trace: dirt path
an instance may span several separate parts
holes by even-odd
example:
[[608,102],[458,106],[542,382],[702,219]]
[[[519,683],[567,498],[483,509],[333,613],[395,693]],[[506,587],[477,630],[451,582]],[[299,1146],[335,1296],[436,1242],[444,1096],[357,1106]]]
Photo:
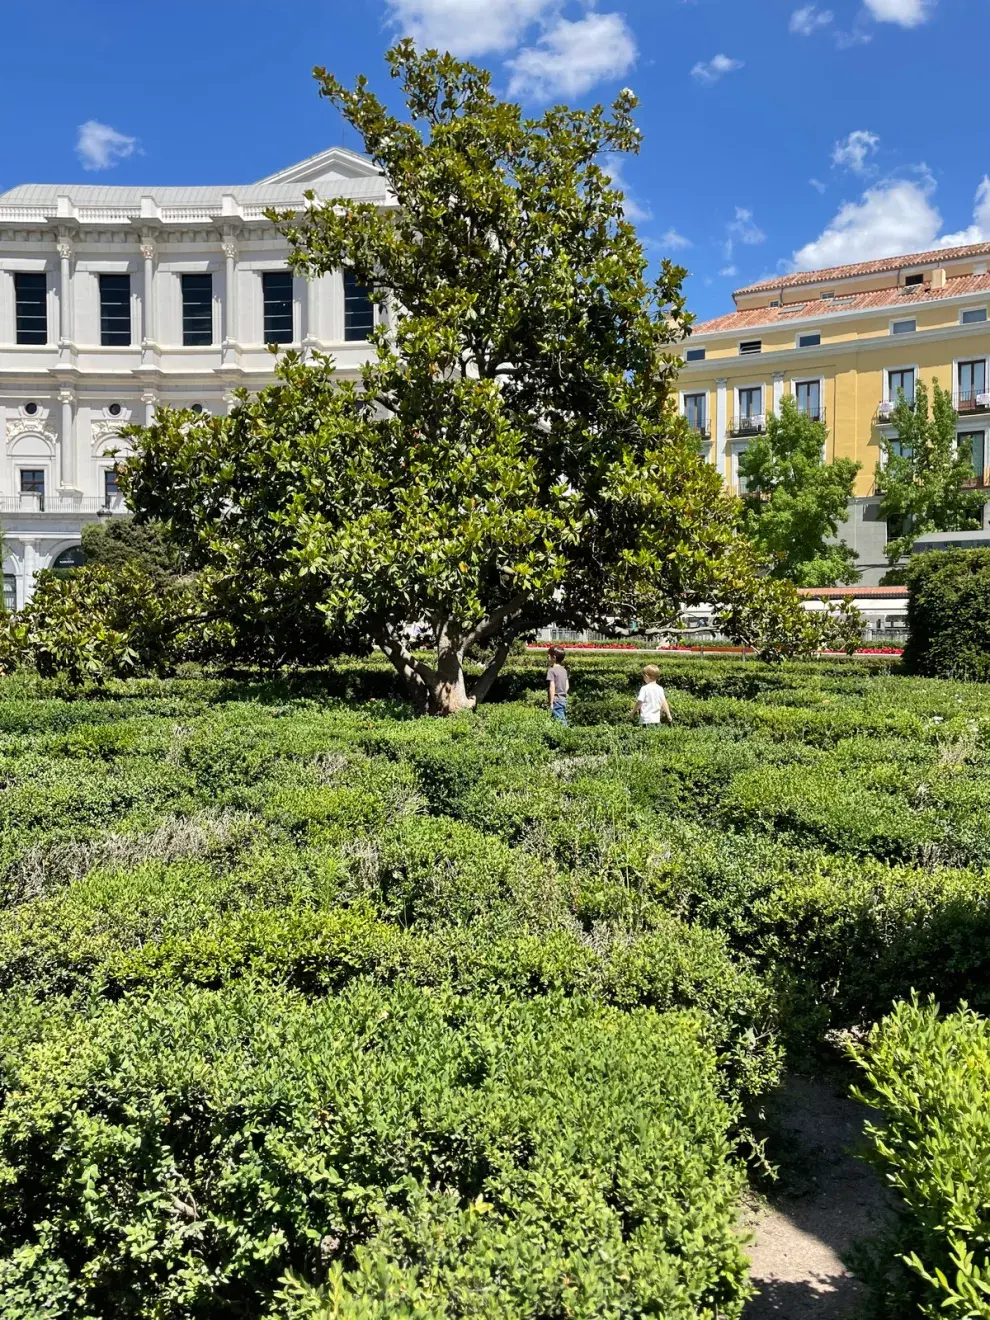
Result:
[[771,1320],[774,1316],[796,1320],[845,1320],[853,1315],[862,1290],[842,1261],[852,1244],[877,1232],[889,1206],[888,1196],[875,1173],[851,1153],[863,1144],[862,1128],[868,1111],[847,1098],[848,1077],[841,1074],[820,1078],[790,1077],[769,1109],[768,1158],[780,1168],[779,1180],[764,1203],[754,1207],[744,1222],[754,1239],[747,1248],[752,1264],[751,1275],[761,1294],[744,1309],[745,1320]]

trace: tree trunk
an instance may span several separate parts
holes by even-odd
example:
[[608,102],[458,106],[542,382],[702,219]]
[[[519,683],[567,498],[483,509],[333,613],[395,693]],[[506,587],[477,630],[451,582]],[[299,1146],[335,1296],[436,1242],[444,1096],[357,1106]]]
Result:
[[411,699],[424,713],[435,716],[445,716],[475,708],[488,694],[507,658],[512,638],[502,639],[491,660],[469,691],[464,669],[465,639],[454,640],[445,628],[440,635],[436,668],[415,658],[401,641],[391,635],[381,634],[373,639],[395,668]]

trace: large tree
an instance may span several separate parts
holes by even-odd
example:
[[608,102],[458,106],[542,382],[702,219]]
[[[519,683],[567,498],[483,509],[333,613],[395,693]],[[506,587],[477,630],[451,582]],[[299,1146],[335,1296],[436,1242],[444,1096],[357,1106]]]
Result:
[[[651,287],[644,253],[602,162],[606,153],[637,150],[633,93],[622,91],[610,111],[555,108],[534,120],[494,96],[483,70],[403,41],[386,56],[402,88],[410,123],[391,115],[361,77],[352,92],[318,69],[321,92],[339,108],[388,180],[395,205],[387,209],[341,198],[279,219],[294,248],[293,265],[310,276],[349,266],[382,309],[373,355],[358,384],[338,380],[328,359],[283,356],[276,386],[239,400],[228,417],[204,418],[163,410],[136,442],[122,480],[139,517],[161,517],[189,550],[203,582],[228,602],[239,597],[256,620],[273,600],[296,594],[334,630],[356,628],[381,648],[424,709],[443,713],[473,704],[487,693],[515,637],[547,622],[606,628],[668,621],[683,601],[719,600],[737,628],[770,628],[777,646],[789,619],[801,631],[794,593],[765,579],[713,468],[700,459],[670,397],[677,347],[689,329],[679,269],[666,260]],[[484,644],[493,657],[475,681],[465,678],[465,655]],[[431,661],[412,645],[409,624],[425,624],[435,650]]]
[[957,415],[953,407],[951,393],[933,381],[931,403],[924,381],[918,380],[913,401],[905,398],[901,391],[889,420],[895,434],[880,436],[881,458],[876,471],[876,488],[881,497],[880,512],[892,534],[885,549],[891,565],[910,553],[913,542],[923,532],[973,530],[980,528],[985,495],[965,484],[974,477],[970,454],[957,447]]
[[843,543],[834,541],[840,524],[847,518],[847,508],[860,464],[846,458],[824,461],[828,432],[823,422],[799,410],[792,396],[783,397],[779,415],[768,416],[766,432],[753,439],[739,459],[739,472],[746,482],[744,524],[754,544],[771,558],[773,575],[806,587],[822,587],[857,582],[860,576],[855,566],[856,553]]

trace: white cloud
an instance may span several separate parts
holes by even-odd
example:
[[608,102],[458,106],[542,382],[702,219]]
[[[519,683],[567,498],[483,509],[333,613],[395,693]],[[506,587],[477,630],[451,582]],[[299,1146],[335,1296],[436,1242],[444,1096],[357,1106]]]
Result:
[[835,144],[831,157],[833,166],[846,168],[860,175],[866,171],[869,159],[878,149],[880,141],[879,135],[863,130],[851,131],[846,139]]
[[691,241],[672,227],[657,239],[652,242],[651,246],[667,250],[683,250],[693,246]]
[[935,6],[935,0],[865,0],[866,7],[870,14],[876,21],[894,23],[906,28],[913,28],[921,25],[928,21],[932,14]]
[[831,24],[835,15],[829,10],[818,10],[815,4],[807,4],[797,9],[792,13],[789,25],[789,31],[793,34],[810,37],[818,30]]
[[985,176],[976,190],[972,223],[963,230],[941,235],[942,217],[934,201],[935,181],[926,173],[920,181],[891,179],[882,182],[867,190],[859,201],[845,203],[818,239],[795,251],[792,265],[795,270],[809,270],[870,260],[897,255],[990,241],[990,177]]
[[[637,56],[636,42],[621,14],[590,11],[583,18],[573,21],[560,18],[542,34],[535,46],[523,49],[506,64],[512,74],[509,95],[523,97],[579,97],[603,79],[620,77],[629,70]],[[490,0],[496,8],[500,0]]]
[[736,206],[735,211],[735,219],[727,225],[730,236],[747,245],[757,245],[763,243],[766,239],[766,235],[753,221],[752,211]]
[[738,273],[737,267],[733,265],[729,265],[719,269],[719,275],[728,278],[735,277]]
[[100,170],[111,168],[118,160],[127,158],[134,154],[137,149],[137,139],[123,134],[109,126],[93,119],[79,126],[76,147],[77,154],[84,168],[88,170]]
[[810,186],[811,186],[822,195],[826,192],[827,185],[814,177],[808,180]]
[[886,256],[932,248],[936,245],[942,218],[931,199],[932,185],[930,181],[889,180],[867,190],[859,202],[846,202],[816,241],[807,244],[794,254],[794,265],[799,271],[870,260]]
[[521,41],[528,27],[545,17],[557,8],[557,0],[387,0],[392,25],[403,33],[412,37],[420,47],[436,47],[466,57],[509,51]]
[[743,62],[719,53],[708,62],[698,61],[691,70],[691,76],[706,86],[713,84],[726,75],[743,67]]

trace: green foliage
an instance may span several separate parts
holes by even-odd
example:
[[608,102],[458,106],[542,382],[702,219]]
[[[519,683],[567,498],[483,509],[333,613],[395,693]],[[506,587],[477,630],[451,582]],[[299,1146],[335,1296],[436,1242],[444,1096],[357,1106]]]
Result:
[[0,631],[0,667],[9,670],[23,664],[32,664],[43,677],[59,677],[75,688],[85,683],[103,684],[112,677],[171,668],[181,653],[183,637],[191,622],[189,604],[183,589],[152,578],[133,564],[86,566],[65,577],[50,572],[38,575],[34,595],[24,610],[7,618]]
[[335,1297],[344,1314],[540,1317],[553,1310],[587,1318],[649,1306],[671,1317],[739,1316],[744,1262],[731,1222],[739,1180],[724,1131],[734,1115],[717,1094],[713,1066],[690,1017],[622,1012],[576,1001],[473,999],[359,985],[316,1006],[290,992],[246,985],[222,992],[182,991],[105,1007],[86,1020],[56,1012],[40,1031],[33,1011],[14,1000],[0,1020],[0,1068],[6,1100],[0,1120],[3,1215],[0,1314],[13,1320],[40,1314],[163,1317],[307,1314]]
[[867,1269],[873,1292],[870,1315],[895,1320],[908,1314],[976,1320],[990,1315],[990,1023],[966,1008],[941,1018],[936,1004],[914,1001],[900,1004],[872,1031],[867,1045],[852,1052],[866,1074],[862,1098],[881,1113],[883,1123],[867,1126],[874,1143],[870,1158],[901,1199],[900,1221],[889,1240],[880,1243]]
[[963,485],[973,474],[970,456],[956,447],[956,416],[950,393],[933,381],[931,407],[925,382],[917,380],[914,401],[907,401],[901,391],[889,422],[897,433],[892,439],[880,433],[881,458],[876,469],[876,488],[881,497],[880,514],[896,532],[886,546],[890,564],[909,554],[918,535],[935,531],[974,530],[981,526],[984,497],[980,492]]
[[131,518],[113,518],[82,526],[82,544],[86,563],[114,569],[133,565],[150,578],[159,581],[167,581],[180,575],[183,570],[183,556],[180,547],[170,539],[166,530],[161,524],[153,522],[137,523]]
[[859,574],[855,567],[856,553],[843,543],[830,544],[847,516],[847,507],[860,465],[847,459],[824,460],[828,434],[824,423],[799,410],[792,396],[783,396],[780,415],[768,415],[766,432],[753,438],[739,458],[739,470],[746,483],[744,526],[753,543],[774,562],[773,575],[801,586],[828,586],[858,582]]
[[[293,267],[313,278],[347,266],[371,293],[382,314],[360,382],[338,380],[329,359],[281,358],[277,385],[239,400],[229,416],[202,418],[161,408],[152,427],[132,431],[135,450],[120,478],[138,517],[162,519],[202,573],[203,589],[228,622],[240,614],[268,633],[292,612],[325,614],[328,638],[352,633],[377,645],[421,708],[446,715],[487,697],[515,638],[548,621],[605,628],[670,621],[684,601],[719,601],[750,637],[772,631],[772,648],[791,653],[807,645],[809,625],[793,590],[762,578],[760,560],[736,528],[737,510],[676,413],[671,388],[677,347],[690,323],[681,288],[684,270],[664,260],[655,284],[646,282],[647,260],[601,159],[639,149],[632,92],[622,91],[610,110],[553,108],[536,120],[495,96],[486,71],[402,41],[387,56],[411,123],[391,115],[362,77],[352,92],[319,69],[321,92],[339,109],[389,183],[395,208],[344,198],[277,218],[294,247]],[[433,661],[415,648],[408,625],[428,624]],[[491,647],[483,672],[467,678],[464,657]],[[290,655],[298,629],[279,633]]]
[[931,551],[914,557],[907,569],[906,580],[909,587],[908,612],[910,639],[905,652],[905,664],[916,674],[982,681],[990,681],[990,549],[961,550]]

